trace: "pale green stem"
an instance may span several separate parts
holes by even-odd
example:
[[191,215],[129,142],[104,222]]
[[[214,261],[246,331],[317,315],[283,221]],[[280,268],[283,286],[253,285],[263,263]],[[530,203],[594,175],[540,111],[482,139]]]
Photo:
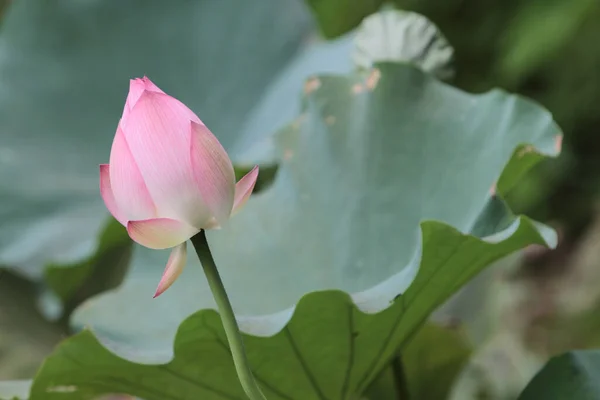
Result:
[[210,250],[204,230],[190,238],[199,258],[218,308],[229,345],[237,374],[244,391],[251,400],[266,400],[254,378],[247,359],[241,334],[230,302]]

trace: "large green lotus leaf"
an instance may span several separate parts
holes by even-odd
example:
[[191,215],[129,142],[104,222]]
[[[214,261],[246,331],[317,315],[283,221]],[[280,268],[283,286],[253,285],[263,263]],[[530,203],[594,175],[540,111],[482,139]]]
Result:
[[[31,381],[0,381],[0,400],[28,400],[31,385]],[[137,399],[127,395],[107,394],[92,400],[135,400]],[[57,387],[57,391],[69,391],[71,387]]]
[[297,94],[307,76],[317,72],[347,72],[351,69],[350,54],[351,37],[324,44],[310,38],[315,34],[309,11],[299,0],[259,0],[251,2],[240,0],[167,2],[159,0],[86,1],[68,0],[54,2],[25,0],[12,3],[0,28],[0,128],[2,135],[0,150],[0,264],[17,268],[19,272],[34,279],[42,278],[44,264],[72,264],[88,258],[99,245],[98,234],[108,215],[98,195],[97,164],[107,162],[111,143],[127,92],[129,78],[146,74],[165,90],[188,104],[212,129],[228,150],[232,151],[241,135],[252,137],[270,134],[297,115],[300,103]]
[[[386,307],[394,296],[406,288],[417,271],[419,222],[430,219],[443,221],[466,233],[482,229],[477,223],[483,210],[501,215],[505,212],[490,206],[490,190],[513,153],[514,157],[500,183],[500,187],[511,187],[522,172],[540,158],[533,145],[542,153],[554,154],[559,131],[548,113],[529,101],[497,91],[478,96],[467,94],[440,82],[410,66],[383,64],[368,74],[357,73],[347,76],[326,76],[308,81],[306,87],[316,89],[306,98],[305,113],[276,137],[281,164],[272,187],[255,195],[225,229],[209,233],[209,240],[237,311],[242,314],[259,315],[277,312],[292,306],[306,292],[336,288],[352,293],[361,292],[383,282],[376,304],[367,304],[362,300],[363,307],[376,310]],[[142,306],[148,316],[163,311],[174,322],[203,306],[212,306],[212,298],[195,259],[191,257],[183,278],[157,300],[150,299],[169,253],[137,249],[131,279],[116,292],[86,304],[75,318],[76,324],[89,324],[113,330],[122,316],[126,320],[142,315]],[[144,330],[147,336],[166,327],[161,318],[140,318],[150,324]],[[116,304],[130,304],[131,316],[127,311],[114,315],[110,312]],[[373,91],[368,87],[378,76],[379,81]],[[533,143],[514,150],[522,143]],[[171,324],[171,336],[177,323]]]
[[600,400],[600,350],[588,350],[586,351],[574,351],[552,358],[544,367],[530,382],[521,394],[518,400],[535,400],[539,399],[550,400],[568,399],[577,400]]
[[[355,305],[361,295],[353,297],[338,291],[323,291],[305,295],[288,314],[269,317],[242,318],[243,328],[256,332],[276,329],[292,315],[288,323],[272,337],[245,336],[246,350],[255,374],[270,400],[285,400],[340,399],[357,398],[415,332],[431,311],[488,263],[530,242],[545,243],[533,223],[525,217],[513,222],[498,240],[488,241],[464,234],[440,222],[426,222],[422,224],[423,257],[418,275],[407,291],[396,299],[392,306],[376,314],[363,313]],[[245,399],[238,383],[223,329],[218,314],[212,310],[202,310],[187,318],[180,327],[175,341],[173,358],[165,364],[151,365],[129,361],[110,352],[104,345],[132,360],[147,361],[159,355],[148,349],[143,355],[134,343],[124,343],[124,337],[101,338],[104,347],[90,330],[86,330],[65,341],[44,363],[35,380],[30,399],[35,400],[85,400],[104,393],[117,392],[128,393],[148,400],[171,399],[183,400],[204,399]],[[144,339],[146,326],[136,326],[140,318],[125,322]],[[129,315],[128,308],[138,309],[134,303],[112,309],[112,313]],[[166,323],[160,312],[178,313],[175,304],[171,310],[155,310],[154,317]],[[153,334],[168,332],[157,327]],[[57,390],[65,387],[71,388],[68,392]]]
[[[500,199],[489,192],[508,161],[497,190],[501,193],[543,154],[555,154],[559,131],[549,114],[533,103],[497,90],[477,97],[452,88],[408,65],[380,64],[372,71],[344,76],[322,76],[308,81],[302,117],[279,133],[276,142],[280,163],[274,184],[251,198],[245,209],[220,231],[210,233],[209,238],[235,308],[239,312],[251,363],[271,399],[341,398],[362,392],[403,344],[414,334],[430,312],[488,264],[530,243],[555,244],[554,232],[526,218],[513,218]],[[120,289],[86,301],[74,314],[73,324],[92,328],[67,340],[43,366],[34,385],[34,397],[53,399],[47,391],[58,384],[78,387],[70,398],[113,391],[130,393],[149,400],[161,398],[242,398],[218,317],[213,310],[194,311],[215,306],[194,256],[183,275],[167,293],[152,301],[151,297],[168,253],[138,250],[131,275]]]

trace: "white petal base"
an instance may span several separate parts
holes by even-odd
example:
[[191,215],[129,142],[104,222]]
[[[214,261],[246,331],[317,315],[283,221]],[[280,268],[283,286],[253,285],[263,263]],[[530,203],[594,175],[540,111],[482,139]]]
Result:
[[153,249],[165,249],[174,247],[179,245],[186,241],[199,232],[199,230],[181,221],[167,218],[150,219],[135,221],[129,221],[127,224],[127,231],[132,240],[146,247]]

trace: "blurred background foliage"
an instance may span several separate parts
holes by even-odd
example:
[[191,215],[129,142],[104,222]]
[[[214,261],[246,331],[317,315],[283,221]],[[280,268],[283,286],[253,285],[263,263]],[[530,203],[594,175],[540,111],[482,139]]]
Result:
[[[560,231],[560,245],[554,252],[532,247],[524,252],[523,257],[513,258],[492,268],[460,295],[484,297],[483,307],[477,301],[477,310],[467,307],[457,298],[439,318],[450,319],[458,317],[479,328],[472,334],[479,342],[451,395],[453,399],[479,398],[512,399],[543,363],[551,356],[572,348],[600,346],[600,269],[597,261],[600,257],[600,225],[598,221],[598,191],[600,180],[600,25],[600,2],[593,0],[398,0],[392,4],[377,0],[362,1],[360,7],[355,0],[308,0],[325,37],[333,39],[357,27],[363,18],[383,7],[396,7],[425,15],[437,25],[455,50],[456,74],[450,83],[470,92],[482,92],[495,87],[501,87],[536,100],[551,111],[564,132],[563,153],[559,159],[545,161],[535,168],[506,197],[512,209],[553,225]],[[24,279],[0,271],[0,379],[30,378],[44,357],[67,331],[65,321],[50,322],[40,315],[36,304],[39,287]],[[88,294],[76,293],[60,276],[60,268],[48,270],[49,282],[64,299],[73,302],[66,307],[71,309],[85,297],[98,292],[97,279],[87,274],[91,264],[98,261],[92,257],[81,266],[79,280],[88,282]],[[10,0],[0,1],[0,16],[4,15]],[[108,278],[101,288],[114,287],[117,283]],[[478,285],[491,288],[483,294],[475,292]],[[471,352],[465,349],[460,362]]]

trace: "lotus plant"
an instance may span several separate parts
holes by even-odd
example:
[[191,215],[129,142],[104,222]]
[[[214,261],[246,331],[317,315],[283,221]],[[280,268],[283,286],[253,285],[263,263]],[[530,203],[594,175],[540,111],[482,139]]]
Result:
[[257,165],[236,184],[233,165],[222,145],[206,126],[191,110],[178,100],[166,94],[147,78],[131,79],[129,92],[111,149],[109,164],[100,164],[100,190],[107,209],[125,227],[132,240],[151,249],[172,249],[164,272],[154,296],[158,296],[171,286],[181,273],[185,265],[187,254],[186,243],[190,238],[197,252],[219,309],[242,386],[251,399],[265,399],[253,378],[247,362],[236,320],[206,240],[205,230],[219,228],[246,203],[254,188],[258,174]]

